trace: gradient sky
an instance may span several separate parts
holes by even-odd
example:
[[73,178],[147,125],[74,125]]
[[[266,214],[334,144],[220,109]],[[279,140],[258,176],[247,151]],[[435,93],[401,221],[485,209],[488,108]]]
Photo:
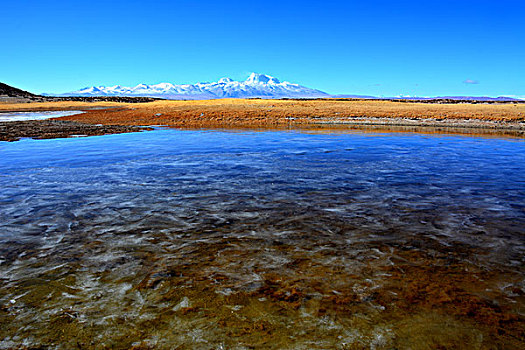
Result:
[[87,86],[169,82],[178,84],[211,81],[227,76],[237,80],[245,80],[250,72],[263,73],[335,94],[363,94],[381,96],[414,95],[421,96],[456,95],[488,96],[509,95],[525,96],[525,1],[458,0],[454,1],[251,1],[114,1],[41,1],[18,0],[3,2],[0,8],[0,21],[3,31],[0,41],[0,81],[33,92],[67,92]]

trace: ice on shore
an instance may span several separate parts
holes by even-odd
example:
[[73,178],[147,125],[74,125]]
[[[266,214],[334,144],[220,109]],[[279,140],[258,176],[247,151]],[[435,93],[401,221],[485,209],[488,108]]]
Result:
[[0,113],[0,122],[20,121],[41,120],[74,115],[80,114],[85,112],[79,111],[47,111],[43,112],[10,112],[6,113],[4,112]]

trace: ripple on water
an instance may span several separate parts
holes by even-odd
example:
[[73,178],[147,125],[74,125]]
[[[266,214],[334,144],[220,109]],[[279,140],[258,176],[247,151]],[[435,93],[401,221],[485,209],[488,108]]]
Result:
[[27,346],[147,348],[352,348],[521,347],[524,342],[524,263],[525,185],[520,177],[525,171],[525,149],[523,141],[396,134],[378,138],[360,134],[309,134],[293,132],[225,132],[158,130],[148,133],[111,135],[95,138],[40,141],[26,140],[0,147],[0,250],[0,348]]

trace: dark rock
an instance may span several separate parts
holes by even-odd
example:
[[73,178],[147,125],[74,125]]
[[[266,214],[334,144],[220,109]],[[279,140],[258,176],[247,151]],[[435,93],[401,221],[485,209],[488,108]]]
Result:
[[47,120],[37,120],[33,121],[0,122],[0,141],[16,141],[22,138],[51,139],[54,138],[66,138],[76,136],[91,136],[120,133],[137,132],[147,130],[152,130],[152,128],[127,126],[91,124],[87,124],[69,121]]

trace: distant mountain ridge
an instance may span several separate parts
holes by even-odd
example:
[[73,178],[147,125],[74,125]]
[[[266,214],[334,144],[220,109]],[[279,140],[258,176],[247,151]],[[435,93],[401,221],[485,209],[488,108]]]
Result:
[[155,98],[168,99],[191,99],[244,98],[283,98],[316,99],[320,98],[339,99],[360,99],[383,100],[406,102],[443,103],[525,103],[525,96],[501,96],[497,97],[481,96],[446,96],[426,97],[408,96],[386,97],[379,97],[367,95],[331,95],[322,91],[287,82],[281,82],[277,79],[268,75],[252,73],[246,81],[240,82],[227,78],[223,78],[214,83],[205,83],[176,85],[169,83],[163,83],[151,85],[141,84],[134,87],[124,87],[119,85],[108,87],[101,86],[97,87],[90,87],[64,94],[43,94],[39,95],[10,86],[0,82],[0,102],[12,101],[18,100],[19,102],[40,101],[102,101],[125,102],[146,102],[151,101]]
[[277,78],[263,74],[253,73],[244,81],[235,81],[230,78],[222,78],[218,82],[176,85],[171,83],[162,83],[150,85],[142,84],[132,87],[125,87],[120,85],[110,86],[87,87],[79,90],[59,95],[60,96],[136,96],[153,97],[169,99],[206,99],[229,98],[267,98],[271,99],[278,98],[327,98],[331,96],[325,92],[285,81],[281,82]]

